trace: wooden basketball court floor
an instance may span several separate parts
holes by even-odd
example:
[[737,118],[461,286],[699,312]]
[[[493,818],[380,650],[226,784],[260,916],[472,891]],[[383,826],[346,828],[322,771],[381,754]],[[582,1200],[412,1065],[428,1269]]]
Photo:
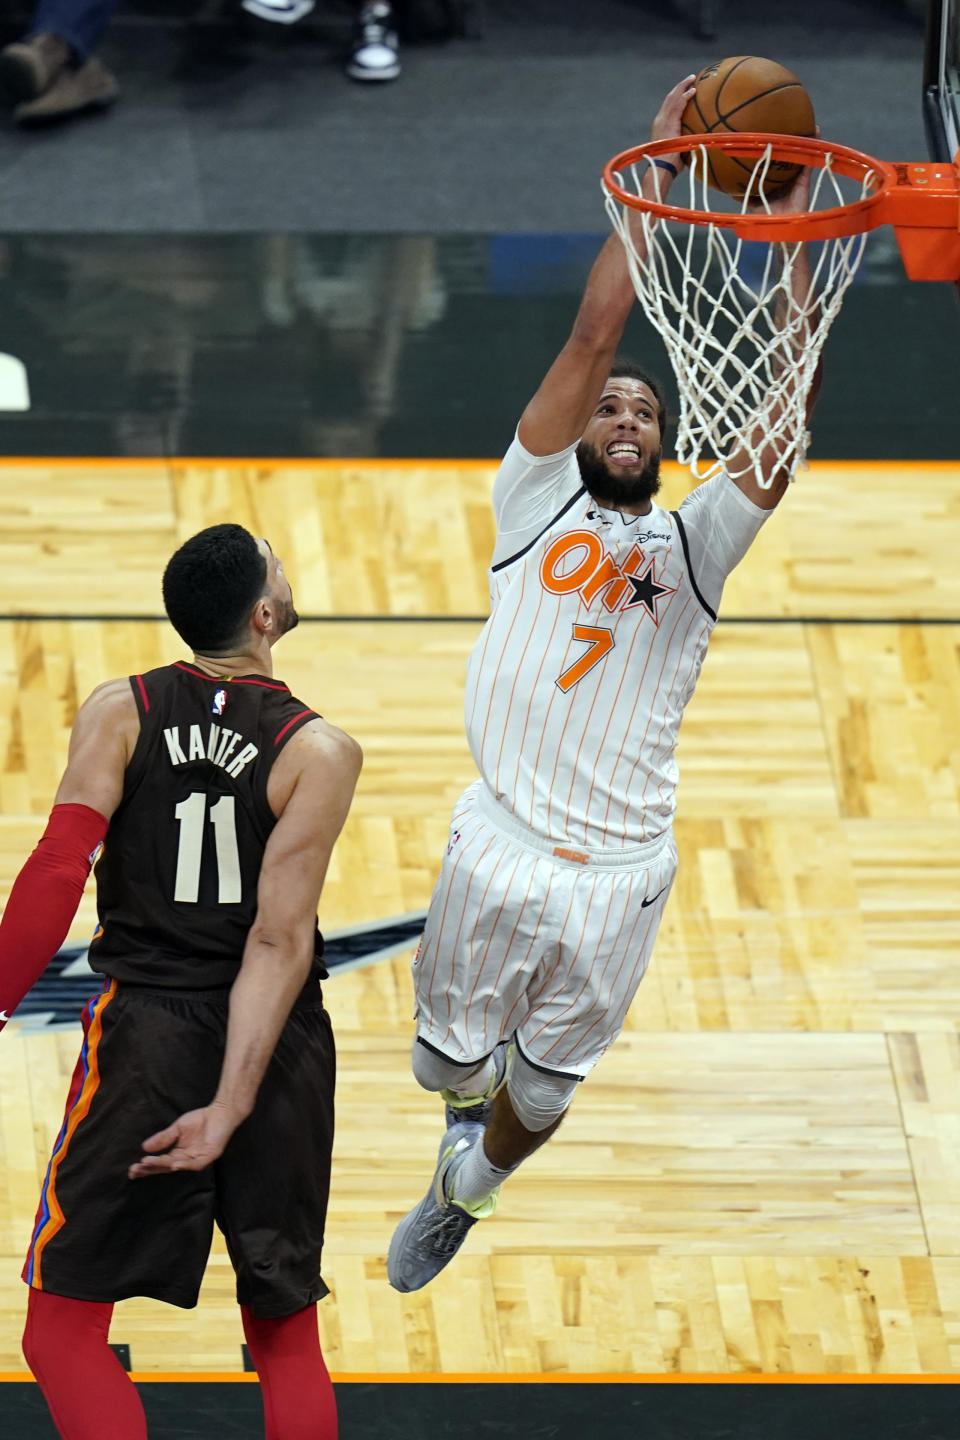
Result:
[[[439,1105],[412,1082],[409,954],[333,977],[326,988],[341,1053],[336,1154],[325,1271],[334,1295],[319,1308],[326,1356],[335,1375],[954,1375],[960,1368],[960,593],[960,465],[818,464],[802,475],[733,578],[681,739],[680,870],[654,959],[621,1039],[581,1091],[560,1133],[504,1187],[498,1217],[475,1228],[457,1261],[422,1293],[402,1298],[386,1285],[384,1255],[395,1222],[426,1190],[440,1130]],[[278,675],[364,744],[366,768],[321,901],[323,928],[358,926],[424,909],[440,861],[451,803],[474,773],[461,728],[464,664],[486,609],[485,567],[494,539],[488,501],[494,466],[482,463],[3,462],[0,471],[0,887],[2,898],[45,821],[78,702],[102,679],[176,659],[182,648],[160,615],[159,574],[170,551],[197,528],[230,518],[266,536],[285,562],[304,621],[275,654]],[[22,1374],[20,1264],[80,1032],[25,1034],[10,1026],[0,1041],[0,1373]],[[135,1373],[240,1372],[241,1336],[228,1261],[218,1244],[194,1313],[136,1300],[118,1306],[112,1340],[128,1345]],[[85,940],[95,920],[90,886],[70,938]],[[690,478],[669,467],[664,498],[677,504]]]

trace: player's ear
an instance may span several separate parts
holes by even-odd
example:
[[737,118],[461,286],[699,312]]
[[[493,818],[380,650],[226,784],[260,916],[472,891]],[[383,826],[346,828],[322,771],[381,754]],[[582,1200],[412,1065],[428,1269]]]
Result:
[[251,627],[257,634],[270,634],[273,629],[275,620],[270,603],[266,596],[262,596],[255,604],[251,613],[250,621]]

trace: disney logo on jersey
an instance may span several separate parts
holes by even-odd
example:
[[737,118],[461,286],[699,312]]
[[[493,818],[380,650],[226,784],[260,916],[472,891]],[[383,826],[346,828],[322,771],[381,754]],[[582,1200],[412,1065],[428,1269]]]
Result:
[[214,694],[212,705],[212,713],[217,716],[222,715],[225,709],[227,701],[227,693],[224,689],[220,689]]
[[589,608],[598,599],[610,613],[640,608],[655,624],[659,624],[661,607],[675,592],[675,587],[666,586],[656,574],[654,557],[648,558],[638,544],[634,544],[625,560],[619,565],[597,535],[590,530],[572,530],[557,537],[546,547],[540,566],[540,582],[548,593],[559,596],[578,592],[583,603]]
[[[643,544],[658,541],[668,543],[673,539],[670,531],[644,530],[642,531],[634,531],[631,538],[638,544]],[[602,528],[609,530],[615,522],[598,510],[588,510],[585,517],[589,520],[597,520]],[[625,528],[629,524],[635,524],[638,517],[630,517],[621,514],[621,520]]]

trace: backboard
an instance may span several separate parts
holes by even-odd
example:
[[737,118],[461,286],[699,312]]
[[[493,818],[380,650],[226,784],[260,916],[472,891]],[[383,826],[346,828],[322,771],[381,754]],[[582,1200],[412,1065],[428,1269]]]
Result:
[[924,117],[930,154],[933,160],[945,162],[953,160],[960,149],[960,0],[928,0],[924,74]]

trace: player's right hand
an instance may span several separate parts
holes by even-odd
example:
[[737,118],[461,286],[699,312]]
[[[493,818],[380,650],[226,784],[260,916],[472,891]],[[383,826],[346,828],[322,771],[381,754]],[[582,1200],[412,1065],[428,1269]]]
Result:
[[133,1179],[184,1170],[200,1171],[219,1158],[241,1119],[224,1105],[214,1102],[209,1106],[184,1114],[165,1129],[147,1138],[143,1143],[144,1157],[128,1168],[128,1178]]
[[[767,197],[766,202],[757,199],[749,202],[747,208],[750,213],[791,214],[801,214],[809,212],[812,168],[804,165],[786,188],[776,196]],[[819,124],[815,132],[817,140],[821,137]]]
[[[651,139],[657,141],[681,136],[681,118],[688,103],[695,93],[695,74],[690,74],[673,87],[665,97],[652,124]],[[679,170],[685,165],[685,157],[682,151],[674,153],[666,153],[657,157],[673,164]]]

